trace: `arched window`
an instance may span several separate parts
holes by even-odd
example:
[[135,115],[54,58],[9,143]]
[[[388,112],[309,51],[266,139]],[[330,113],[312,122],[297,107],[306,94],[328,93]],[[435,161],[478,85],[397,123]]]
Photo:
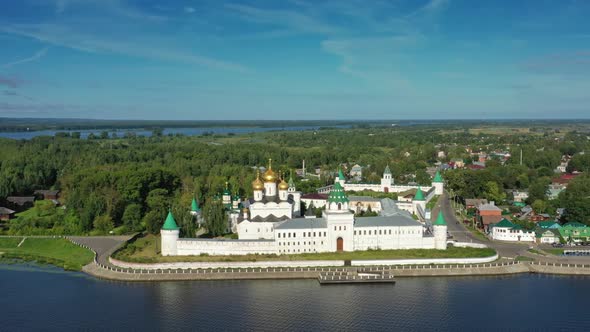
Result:
[[342,204],[340,203],[338,203],[338,210],[341,210],[342,206]]

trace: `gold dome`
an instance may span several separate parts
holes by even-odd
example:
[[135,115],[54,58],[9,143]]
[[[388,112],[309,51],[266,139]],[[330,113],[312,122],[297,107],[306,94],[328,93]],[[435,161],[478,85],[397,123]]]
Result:
[[252,182],[252,186],[254,191],[258,190],[262,190],[264,189],[264,185],[260,179],[260,173],[258,170],[256,179]]
[[268,168],[264,174],[263,177],[264,182],[268,182],[266,183],[272,182],[276,182],[277,180],[277,176],[275,172],[272,169],[271,163],[272,161],[273,160],[269,159],[269,163]]
[[287,182],[285,182],[284,177],[281,176],[281,181],[278,186],[279,190],[286,190],[290,187],[289,186]]

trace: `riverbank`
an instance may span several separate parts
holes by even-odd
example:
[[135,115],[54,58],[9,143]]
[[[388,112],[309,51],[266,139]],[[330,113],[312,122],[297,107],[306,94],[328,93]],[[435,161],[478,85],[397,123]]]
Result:
[[27,261],[36,262],[42,264],[50,264],[62,268],[66,270],[81,271],[83,266],[87,265],[93,261],[95,255],[92,251],[76,245],[65,238],[58,237],[54,238],[50,237],[45,238],[37,237],[4,237],[0,239],[0,262],[4,261],[8,263],[22,261]]

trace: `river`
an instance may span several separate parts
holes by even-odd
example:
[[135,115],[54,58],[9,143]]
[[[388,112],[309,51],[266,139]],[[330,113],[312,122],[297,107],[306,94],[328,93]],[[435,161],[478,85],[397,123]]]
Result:
[[87,331],[118,330],[161,331],[229,330],[282,331],[356,330],[360,331],[411,330],[461,331],[466,330],[586,330],[590,325],[590,318],[585,309],[590,293],[590,278],[527,274],[498,277],[399,278],[396,284],[332,285],[321,286],[314,280],[222,281],[202,281],[143,283],[112,282],[96,279],[81,273],[65,272],[56,268],[25,265],[0,265],[0,331],[42,330],[51,331],[83,330]]
[[[182,128],[163,128],[163,135],[175,134],[179,134],[187,136],[197,136],[205,133],[220,134],[241,134],[274,131],[292,131],[315,130],[319,129],[319,126],[288,126],[286,127],[216,127]],[[56,133],[68,133],[79,132],[81,138],[86,139],[91,134],[96,136],[100,136],[102,132],[107,131],[111,137],[115,132],[118,137],[122,137],[127,133],[132,133],[138,136],[151,136],[153,131],[142,129],[96,129],[94,130],[51,130],[29,131],[7,132],[0,132],[0,137],[14,139],[23,139],[28,140],[40,136],[55,136]],[[330,128],[349,128],[352,126],[342,125],[332,126]]]

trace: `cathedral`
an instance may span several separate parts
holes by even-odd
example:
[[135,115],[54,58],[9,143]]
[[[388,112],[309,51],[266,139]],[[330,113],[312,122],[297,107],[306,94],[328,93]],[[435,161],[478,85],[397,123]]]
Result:
[[[301,192],[297,191],[291,178],[287,183],[283,176],[273,171],[271,161],[263,175],[258,172],[256,178],[252,183],[253,197],[241,202],[242,210],[231,218],[232,226],[238,234],[238,239],[193,239],[179,238],[179,230],[170,212],[161,231],[161,251],[163,256],[188,255],[201,255],[292,254],[348,251],[404,249],[446,249],[447,225],[441,213],[433,223],[429,220],[422,222],[415,220],[409,212],[401,209],[389,199],[384,199],[379,217],[356,217],[351,210],[349,198],[341,182],[336,180],[329,193],[325,209],[319,218],[301,217]],[[425,205],[422,191],[418,188],[414,204]]]

